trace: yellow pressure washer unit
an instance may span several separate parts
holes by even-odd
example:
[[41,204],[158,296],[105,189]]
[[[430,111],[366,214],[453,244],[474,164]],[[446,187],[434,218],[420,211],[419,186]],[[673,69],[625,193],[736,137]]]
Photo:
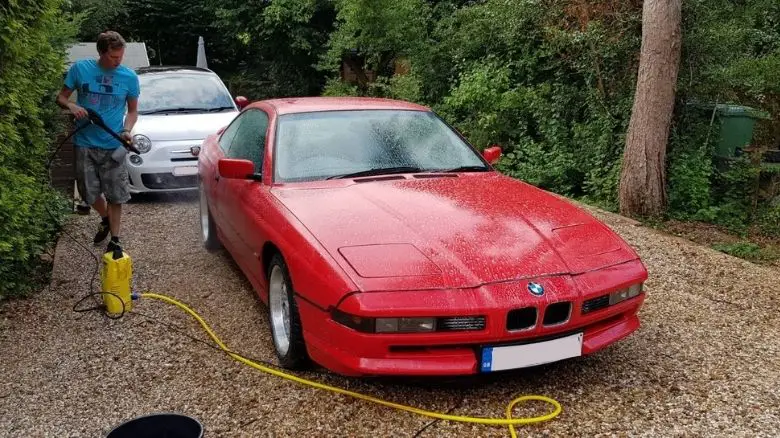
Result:
[[[102,285],[101,290],[106,312],[111,316],[120,316],[132,309],[132,290],[131,286],[132,274],[132,260],[129,254],[118,248],[103,254],[101,275]],[[124,147],[117,148],[117,152],[111,157],[121,163],[127,150],[137,153],[140,153],[134,145],[124,139],[108,127],[99,115],[91,109],[87,109],[90,123],[97,125],[118,140]]]
[[102,258],[102,268],[101,275],[102,285],[101,290],[106,312],[111,316],[118,316],[130,311],[132,308],[132,291],[131,285],[132,277],[132,260],[128,254],[121,249],[105,252]]

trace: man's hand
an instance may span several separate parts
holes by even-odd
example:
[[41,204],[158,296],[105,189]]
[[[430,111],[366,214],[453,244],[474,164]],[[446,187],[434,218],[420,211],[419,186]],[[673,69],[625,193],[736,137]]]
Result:
[[132,143],[132,136],[130,132],[126,130],[125,130],[120,133],[120,137],[126,141],[128,143]]
[[86,110],[82,107],[72,102],[68,104],[68,108],[71,113],[77,118],[75,119],[82,119],[88,117],[88,114]]
[[69,99],[72,93],[72,90],[66,87],[63,87],[58,95],[56,100],[58,105],[63,109],[67,109],[70,113],[74,115],[76,119],[82,119],[88,117],[88,113],[85,109],[74,102],[71,102]]

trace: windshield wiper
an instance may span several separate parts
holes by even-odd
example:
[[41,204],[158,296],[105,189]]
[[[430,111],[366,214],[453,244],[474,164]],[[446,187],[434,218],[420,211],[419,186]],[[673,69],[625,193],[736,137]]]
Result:
[[476,171],[487,171],[490,169],[482,165],[467,165],[465,166],[461,166],[453,168],[445,169],[440,169],[430,170],[430,172],[437,173],[457,172]]
[[181,107],[177,108],[166,108],[154,110],[138,112],[141,114],[153,114],[173,112],[199,111],[207,110],[207,108],[196,108]]
[[227,110],[233,110],[236,108],[229,106],[222,106],[220,107],[216,107],[207,109],[208,112],[217,112]]
[[397,173],[418,172],[423,170],[417,167],[407,166],[397,166],[399,167],[378,168],[370,169],[362,171],[339,175],[330,176],[326,179],[339,179],[356,177],[389,174]]

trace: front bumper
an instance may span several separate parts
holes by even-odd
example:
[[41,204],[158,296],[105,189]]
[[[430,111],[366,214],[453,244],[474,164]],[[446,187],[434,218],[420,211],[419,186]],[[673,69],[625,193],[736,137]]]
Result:
[[[578,292],[603,274],[585,274],[578,279],[562,277],[544,279],[553,292],[546,298],[527,297],[523,293],[528,283],[497,284],[469,290],[405,292],[373,292],[352,295],[338,306],[367,317],[377,308],[376,314],[392,309],[395,316],[423,316],[432,314],[430,309],[437,309],[435,313],[442,316],[485,315],[486,323],[482,330],[403,334],[359,332],[336,322],[325,312],[305,300],[297,299],[303,322],[305,340],[311,359],[333,371],[344,375],[363,376],[370,375],[443,376],[480,374],[483,348],[542,342],[582,332],[581,355],[591,354],[626,337],[639,328],[638,313],[645,299],[645,293],[616,304],[583,312],[583,304],[629,283],[624,281],[619,287],[592,289],[586,294]],[[538,317],[531,327],[520,330],[508,330],[509,315],[514,309],[530,307],[538,308]],[[564,321],[546,325],[543,316],[551,304],[571,301],[571,310]],[[644,269],[639,263],[628,270],[638,272],[635,281],[645,281],[640,272]]]
[[136,154],[130,153],[126,158],[125,165],[128,172],[131,193],[160,192],[173,192],[197,190],[198,184],[197,166],[198,164],[197,157],[191,153],[190,148],[194,146],[200,146],[201,140],[184,140],[177,141],[156,142],[148,153],[138,155],[143,163],[135,164],[130,158]]

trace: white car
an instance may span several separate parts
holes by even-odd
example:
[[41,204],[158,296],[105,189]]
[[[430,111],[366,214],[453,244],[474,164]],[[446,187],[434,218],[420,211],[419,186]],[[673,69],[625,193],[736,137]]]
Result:
[[138,108],[139,116],[132,132],[134,145],[141,153],[127,153],[125,164],[128,170],[131,193],[167,192],[197,190],[198,184],[197,152],[204,138],[229,124],[248,102],[242,95],[233,99],[220,77],[211,70],[185,66],[155,66],[135,69],[139,79],[141,92]]

